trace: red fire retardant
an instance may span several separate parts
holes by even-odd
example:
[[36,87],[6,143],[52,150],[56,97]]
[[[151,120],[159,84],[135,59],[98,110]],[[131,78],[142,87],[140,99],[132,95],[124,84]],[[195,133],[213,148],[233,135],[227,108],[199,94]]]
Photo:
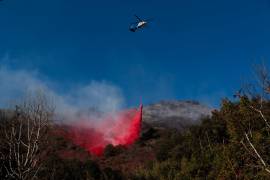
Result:
[[77,121],[71,125],[71,128],[67,132],[66,137],[74,142],[73,143],[82,147],[92,154],[99,156],[103,154],[104,149],[108,144],[117,145],[121,145],[128,146],[134,143],[139,137],[141,128],[142,116],[142,104],[139,109],[132,109],[117,113],[114,113],[105,117],[104,119],[100,120],[85,120]]

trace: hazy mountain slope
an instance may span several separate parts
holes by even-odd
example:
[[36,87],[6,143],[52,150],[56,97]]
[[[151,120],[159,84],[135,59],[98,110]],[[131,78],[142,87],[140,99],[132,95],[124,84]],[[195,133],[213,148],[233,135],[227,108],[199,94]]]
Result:
[[175,101],[160,101],[162,102],[152,104],[144,107],[143,114],[143,121],[148,124],[159,127],[163,127],[181,129],[189,125],[199,122],[199,120],[203,118],[203,117],[210,116],[211,114],[211,109],[208,107],[197,102],[193,101],[177,101],[173,100]]

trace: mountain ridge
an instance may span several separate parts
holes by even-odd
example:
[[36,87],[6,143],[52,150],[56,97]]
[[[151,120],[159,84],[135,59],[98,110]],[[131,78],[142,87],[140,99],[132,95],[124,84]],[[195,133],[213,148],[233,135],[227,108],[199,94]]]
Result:
[[157,127],[170,128],[174,128],[180,130],[188,126],[199,123],[201,119],[211,116],[212,109],[209,107],[198,102],[199,101],[183,100],[163,100],[156,103],[153,103],[148,105],[144,107],[143,112],[143,122],[144,122],[153,126]]

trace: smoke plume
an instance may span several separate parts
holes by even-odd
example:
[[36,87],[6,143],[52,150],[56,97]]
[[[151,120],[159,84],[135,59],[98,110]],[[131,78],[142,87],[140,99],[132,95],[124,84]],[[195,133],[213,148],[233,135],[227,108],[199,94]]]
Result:
[[55,122],[65,125],[68,128],[64,136],[75,144],[84,148],[88,151],[97,155],[101,155],[107,144],[118,145],[123,145],[127,146],[131,144],[139,137],[141,122],[141,110],[135,109],[122,111],[125,101],[121,89],[111,83],[104,81],[92,81],[85,85],[74,85],[75,88],[69,90],[62,93],[56,90],[56,83],[46,80],[36,71],[16,70],[5,67],[0,67],[0,105],[2,108],[7,106],[8,102],[14,101],[22,97],[29,92],[43,91],[45,95],[51,99],[53,104],[55,107]]

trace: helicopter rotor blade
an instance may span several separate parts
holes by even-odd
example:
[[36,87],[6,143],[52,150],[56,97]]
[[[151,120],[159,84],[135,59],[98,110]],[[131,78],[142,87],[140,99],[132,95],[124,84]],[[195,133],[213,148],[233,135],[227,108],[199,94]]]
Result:
[[140,19],[136,14],[134,16],[140,21],[142,21],[141,17]]

